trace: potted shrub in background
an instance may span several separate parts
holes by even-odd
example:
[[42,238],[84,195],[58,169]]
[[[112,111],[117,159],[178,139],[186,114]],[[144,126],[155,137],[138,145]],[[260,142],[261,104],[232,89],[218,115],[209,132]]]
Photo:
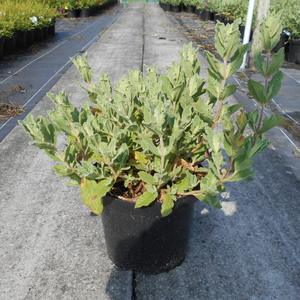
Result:
[[209,9],[209,5],[210,5],[209,1],[204,0],[200,0],[198,1],[197,2],[197,10],[202,12],[201,13],[200,16],[203,21],[209,21],[211,18],[211,13]]
[[[55,171],[61,178],[70,177],[69,186],[80,185],[83,202],[96,214],[101,214],[109,258],[118,266],[146,273],[158,273],[174,268],[183,261],[192,221],[194,203],[198,199],[211,207],[221,208],[218,198],[218,193],[225,190],[225,183],[242,180],[252,182],[255,171],[250,170],[254,157],[270,145],[271,141],[262,137],[265,132],[283,121],[284,117],[263,117],[264,107],[280,90],[283,74],[279,69],[283,60],[283,54],[281,50],[270,59],[270,52],[277,43],[282,29],[278,15],[270,14],[261,26],[261,40],[268,55],[266,64],[260,51],[255,49],[256,61],[255,66],[266,78],[264,85],[253,80],[248,81],[249,92],[261,105],[261,111],[248,112],[241,110],[242,104],[229,106],[225,99],[236,92],[237,85],[226,84],[227,79],[238,70],[250,45],[240,45],[239,20],[226,26],[220,22],[216,26],[215,46],[223,61],[219,62],[211,52],[205,52],[210,67],[207,71],[207,89],[203,88],[206,80],[200,77],[200,62],[191,44],[185,45],[180,54],[181,61],[167,68],[167,75],[157,75],[157,66],[147,68],[147,74],[144,79],[140,70],[129,71],[129,75],[120,79],[113,91],[107,74],[102,73],[97,84],[93,82],[93,73],[88,64],[86,55],[73,60],[87,86],[79,85],[86,90],[91,103],[87,102],[79,110],[72,105],[64,91],[57,95],[49,94],[57,109],[48,112],[49,120],[39,115],[35,121],[30,113],[26,121],[18,121],[33,140],[31,144],[43,149],[49,157],[60,163],[54,166]],[[64,133],[67,138],[64,150],[59,150],[63,145],[57,145],[57,133]],[[245,134],[246,129],[251,131],[250,135]],[[207,100],[201,98],[206,92]],[[216,105],[216,113],[212,112]]]
[[189,13],[193,13],[195,12],[195,8],[197,1],[195,0],[184,0],[183,3],[183,4],[186,8],[186,12]]
[[287,30],[291,33],[289,37],[289,44],[288,61],[293,63],[297,63],[300,64],[300,8],[299,4],[294,6],[289,9],[288,14],[286,14],[286,20]]
[[1,61],[6,53],[7,55],[8,49],[7,51],[5,47],[7,47],[8,42],[6,42],[7,40],[9,41],[13,38],[14,34],[14,23],[12,19],[8,17],[8,15],[4,12],[0,12],[0,22],[1,26],[0,33],[0,59]]
[[172,6],[172,12],[177,12],[175,13],[181,12],[181,7],[182,1],[180,0],[170,0],[170,2]]

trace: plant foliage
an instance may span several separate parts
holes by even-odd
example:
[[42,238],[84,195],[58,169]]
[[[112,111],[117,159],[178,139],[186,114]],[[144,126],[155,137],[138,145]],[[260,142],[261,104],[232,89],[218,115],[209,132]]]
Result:
[[[48,112],[49,120],[40,116],[35,120],[30,114],[26,121],[18,121],[33,140],[32,144],[45,151],[48,156],[61,164],[53,167],[58,176],[71,178],[68,185],[81,185],[83,202],[98,214],[102,212],[102,198],[108,193],[118,196],[122,199],[136,202],[135,208],[146,206],[156,200],[162,203],[161,213],[163,217],[171,213],[174,203],[179,197],[190,194],[212,207],[221,208],[218,198],[218,193],[225,190],[224,183],[241,180],[252,181],[254,172],[250,169],[254,157],[262,151],[270,144],[270,140],[262,138],[262,134],[284,120],[275,116],[263,118],[263,109],[267,102],[278,93],[282,75],[278,69],[282,62],[282,53],[273,56],[273,61],[265,63],[257,49],[256,67],[268,78],[275,73],[271,81],[264,86],[252,80],[248,83],[250,92],[262,105],[262,110],[245,113],[240,104],[231,106],[226,102],[226,98],[233,94],[238,86],[225,83],[241,66],[244,54],[249,50],[250,44],[240,46],[239,20],[225,26],[222,22],[216,25],[215,46],[223,60],[219,61],[209,52],[205,52],[210,67],[207,71],[207,90],[204,86],[205,80],[200,77],[200,62],[197,56],[198,50],[193,49],[191,44],[184,46],[180,54],[180,63],[173,62],[164,75],[157,75],[157,65],[147,68],[147,73],[144,79],[140,70],[129,71],[129,75],[121,78],[113,90],[107,74],[101,73],[97,84],[93,80],[93,73],[87,61],[87,55],[72,60],[86,84],[85,89],[91,102],[86,102],[79,110],[71,104],[64,90],[59,95],[49,94],[57,109]],[[270,13],[261,28],[261,39],[267,47],[275,45],[279,35],[270,26],[278,16]],[[66,148],[61,153],[56,147],[56,133],[64,133],[67,138]],[[253,133],[247,136],[244,131],[249,126]],[[217,113],[212,112],[215,105]]]

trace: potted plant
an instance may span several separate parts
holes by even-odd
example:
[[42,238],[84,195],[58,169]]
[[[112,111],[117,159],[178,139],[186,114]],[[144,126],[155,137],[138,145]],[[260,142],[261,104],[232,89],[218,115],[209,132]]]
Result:
[[1,61],[4,56],[4,55],[9,54],[12,47],[13,50],[15,45],[14,28],[14,21],[10,18],[8,16],[4,9],[4,12],[0,12],[0,40],[0,59]]
[[181,12],[181,7],[182,1],[180,0],[170,0],[170,2],[172,6],[172,12],[177,12],[175,13]]
[[183,4],[186,8],[186,12],[189,13],[193,13],[195,12],[195,8],[197,1],[195,0],[183,0]]
[[[83,202],[96,214],[102,214],[103,227],[109,256],[116,265],[126,269],[133,269],[146,273],[158,273],[175,267],[183,261],[192,221],[194,203],[199,200],[211,207],[221,209],[217,194],[225,189],[225,183],[243,180],[252,182],[255,171],[250,170],[254,157],[264,150],[272,142],[268,139],[263,139],[262,134],[283,121],[284,117],[263,117],[264,106],[279,92],[283,75],[279,69],[282,63],[282,50],[274,55],[271,62],[269,54],[265,63],[260,51],[256,48],[256,67],[266,77],[265,86],[251,79],[248,84],[251,95],[261,103],[261,111],[248,112],[241,110],[242,104],[229,106],[225,99],[236,92],[237,85],[226,84],[227,79],[235,73],[242,64],[243,56],[250,48],[249,44],[240,46],[239,19],[227,26],[219,22],[216,26],[216,48],[224,62],[219,62],[211,52],[205,51],[209,65],[206,90],[204,78],[200,78],[200,62],[191,44],[183,46],[180,63],[173,62],[165,75],[157,75],[157,66],[147,68],[147,74],[144,79],[140,70],[130,71],[128,76],[121,78],[113,91],[107,74],[101,73],[97,84],[93,82],[93,73],[88,64],[86,54],[73,60],[87,86],[77,83],[87,91],[89,100],[79,110],[72,105],[64,91],[57,95],[49,94],[57,109],[48,112],[49,119],[40,116],[35,120],[30,113],[26,121],[18,121],[34,141],[29,143],[45,151],[48,156],[58,162],[53,168],[61,178],[70,177],[69,186],[80,185]],[[280,21],[274,14],[270,14],[261,27],[263,45],[268,54],[277,43],[281,30]],[[63,145],[57,145],[57,133],[64,133],[67,137],[64,151],[59,150]],[[252,130],[251,134],[245,135],[246,128]],[[206,93],[207,100],[201,97]],[[217,112],[213,112],[214,105]]]
[[209,9],[210,4],[209,1],[204,0],[201,0],[197,1],[197,8],[198,12],[195,12],[200,16],[203,21],[209,21],[211,18],[211,13]]
[[[300,63],[300,9],[299,5],[295,5],[295,6],[289,8],[287,13],[285,17],[285,22],[287,31],[291,33],[289,37],[289,46],[288,61],[294,63]],[[282,35],[285,37],[285,34]]]

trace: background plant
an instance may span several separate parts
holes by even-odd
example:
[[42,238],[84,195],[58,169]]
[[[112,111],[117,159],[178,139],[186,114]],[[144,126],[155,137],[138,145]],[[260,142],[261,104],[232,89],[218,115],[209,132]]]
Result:
[[[282,122],[285,118],[272,116],[263,118],[264,107],[281,89],[282,72],[278,71],[283,61],[282,49],[270,59],[270,52],[279,40],[282,28],[279,15],[270,14],[261,26],[261,41],[268,55],[265,63],[259,50],[255,49],[256,60],[254,65],[265,77],[264,85],[250,79],[248,84],[251,95],[261,103],[261,111],[248,112],[241,110],[242,104],[230,106],[225,100],[236,91],[238,85],[227,84],[227,79],[233,75],[241,66],[244,54],[250,49],[250,44],[240,45],[239,20],[230,25],[216,24],[215,46],[222,59],[220,63],[211,52],[205,52],[210,67],[207,71],[207,89],[204,88],[204,78],[200,78],[200,62],[191,44],[185,45],[180,54],[181,59],[180,63],[172,62],[165,75],[157,76],[157,66],[147,68],[147,73],[144,79],[140,70],[129,71],[129,75],[120,79],[113,91],[107,74],[101,73],[98,83],[93,82],[93,73],[87,62],[87,55],[73,60],[87,86],[79,85],[87,91],[89,99],[93,104],[86,102],[79,110],[72,105],[64,91],[57,95],[49,94],[57,109],[48,112],[49,119],[39,116],[35,121],[30,113],[26,121],[18,121],[34,141],[30,143],[43,150],[47,155],[59,163],[54,168],[59,177],[70,177],[69,185],[80,185],[84,203],[98,214],[103,211],[102,197],[109,193],[122,199],[136,202],[136,208],[148,205],[154,201],[162,202],[162,215],[166,216],[171,213],[175,202],[180,196],[193,195],[211,207],[221,208],[218,198],[218,193],[225,190],[224,183],[242,180],[252,182],[254,171],[250,170],[254,157],[264,150],[272,141],[263,138],[262,134]],[[56,134],[63,132],[67,137],[65,150],[59,151]],[[252,133],[246,134],[246,129],[250,129]],[[206,93],[207,101],[201,96]],[[213,113],[213,106],[218,112]]]
[[1,0],[0,27],[0,35],[8,37],[12,36],[16,31],[27,31],[33,29],[35,26],[30,18],[37,18],[37,27],[46,27],[53,23],[56,18],[60,16],[60,14],[57,10],[57,2],[32,0],[23,1],[17,0]]
[[281,21],[282,19],[283,28],[291,32],[291,39],[295,39],[296,40],[300,39],[300,4],[298,0],[284,0],[278,1],[272,0],[270,6],[271,9],[277,12],[283,11],[282,12],[282,16]]

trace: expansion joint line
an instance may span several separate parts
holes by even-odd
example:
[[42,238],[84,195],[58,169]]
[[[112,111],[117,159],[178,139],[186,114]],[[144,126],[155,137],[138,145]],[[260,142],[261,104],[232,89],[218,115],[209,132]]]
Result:
[[142,33],[143,37],[142,52],[141,71],[142,75],[143,74],[144,66],[144,57],[145,41],[145,13],[146,7],[144,2],[143,6],[142,15],[143,13],[143,18]]
[[132,295],[131,300],[136,300],[136,287],[137,283],[135,271],[136,270],[132,270]]

